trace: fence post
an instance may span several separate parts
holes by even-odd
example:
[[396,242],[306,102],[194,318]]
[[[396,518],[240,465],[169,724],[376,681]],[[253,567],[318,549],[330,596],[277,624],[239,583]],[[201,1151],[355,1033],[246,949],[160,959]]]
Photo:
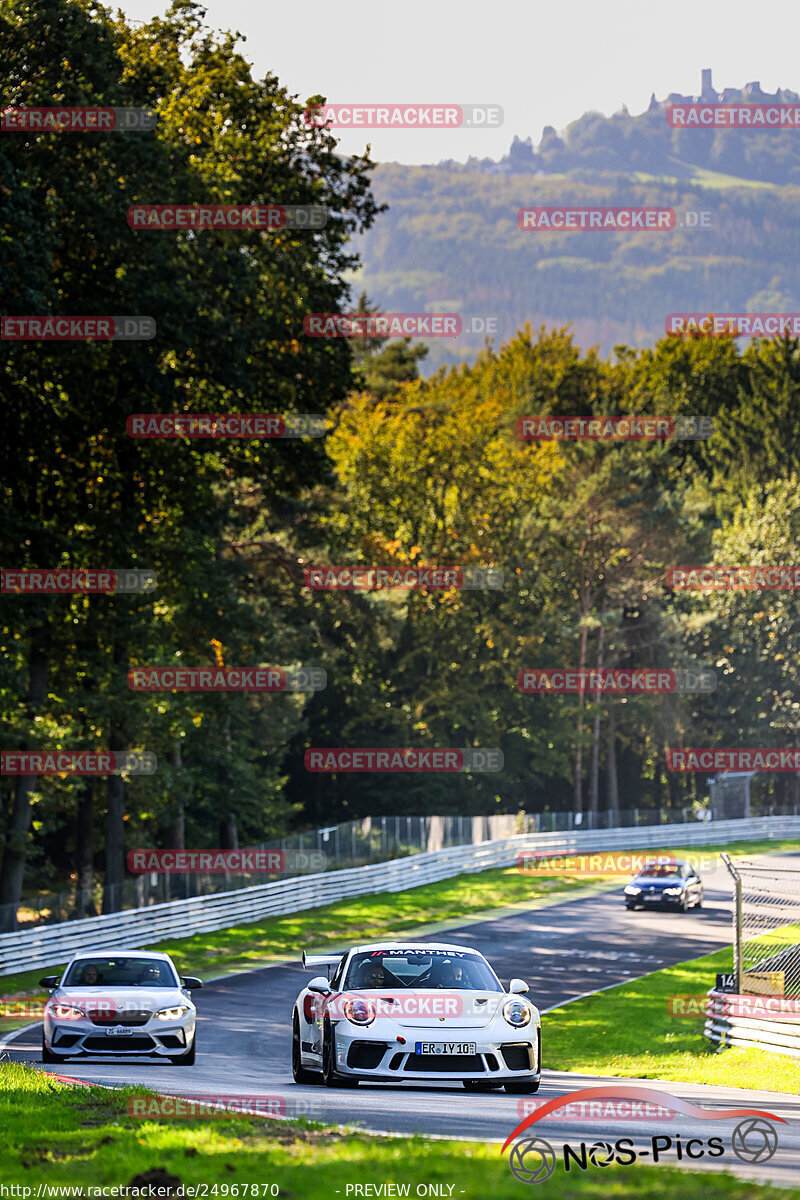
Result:
[[742,980],[742,882],[740,874],[732,862],[728,854],[720,851],[720,856],[730,873],[734,881],[733,927],[734,933],[733,953],[734,961],[734,974],[737,994],[741,994]]

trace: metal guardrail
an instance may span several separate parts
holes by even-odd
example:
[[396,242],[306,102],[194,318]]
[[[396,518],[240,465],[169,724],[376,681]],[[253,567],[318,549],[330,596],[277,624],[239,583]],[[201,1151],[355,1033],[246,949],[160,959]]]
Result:
[[22,930],[0,936],[0,974],[56,966],[67,961],[72,954],[85,949],[137,948],[168,940],[328,905],[347,898],[386,892],[398,892],[461,874],[514,864],[519,853],[545,849],[553,853],[666,848],[671,842],[689,847],[742,839],[800,836],[800,816],[739,819],[692,824],[679,823],[603,830],[524,834],[473,845],[451,847],[366,866],[292,878],[236,891],[162,903],[149,907]]
[[800,1021],[786,1019],[773,1021],[758,1017],[732,1016],[722,1011],[732,995],[712,989],[707,993],[710,1011],[704,1025],[704,1036],[721,1047],[734,1046],[749,1049],[758,1049],[789,1057],[800,1057]]

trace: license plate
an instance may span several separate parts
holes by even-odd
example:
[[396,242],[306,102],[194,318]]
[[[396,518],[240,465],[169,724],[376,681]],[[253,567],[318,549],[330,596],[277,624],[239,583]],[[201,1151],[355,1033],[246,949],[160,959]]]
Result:
[[130,1036],[134,1033],[132,1029],[120,1027],[107,1028],[106,1036],[111,1037],[117,1037]]
[[416,1055],[476,1055],[476,1042],[416,1042]]
[[645,895],[644,898],[645,902],[656,903],[660,903],[663,897],[659,894],[655,895]]

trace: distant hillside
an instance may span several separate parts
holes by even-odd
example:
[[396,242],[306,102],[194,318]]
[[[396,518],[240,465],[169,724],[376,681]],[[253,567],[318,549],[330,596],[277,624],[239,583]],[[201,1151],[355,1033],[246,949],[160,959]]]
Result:
[[[384,164],[375,171],[375,195],[391,207],[360,242],[364,265],[357,281],[384,310],[441,310],[497,314],[500,338],[507,338],[528,319],[533,325],[573,323],[579,345],[599,344],[605,353],[621,342],[644,346],[663,334],[666,314],[677,311],[800,311],[800,127],[772,131],[671,129],[666,120],[666,104],[698,100],[673,94],[638,116],[585,114],[560,136],[547,127],[538,146],[515,137],[508,155],[498,162],[489,159],[422,167]],[[710,210],[712,227],[646,232],[586,232],[520,231],[517,210],[532,205],[653,205],[674,207],[680,220],[685,210]],[[757,83],[716,94],[705,71],[701,99],[721,102],[800,103],[795,92],[763,93]],[[483,340],[432,343],[426,369],[473,356]]]

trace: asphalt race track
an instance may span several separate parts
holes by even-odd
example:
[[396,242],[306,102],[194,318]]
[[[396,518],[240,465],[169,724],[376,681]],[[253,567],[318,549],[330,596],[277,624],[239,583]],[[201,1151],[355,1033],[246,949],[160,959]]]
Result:
[[[469,1094],[460,1086],[363,1084],[345,1091],[293,1084],[290,1067],[291,1015],[293,1000],[309,976],[298,963],[268,967],[214,981],[194,996],[198,1009],[198,1055],[195,1067],[183,1068],[148,1060],[73,1060],[49,1069],[85,1081],[112,1085],[138,1083],[168,1094],[274,1097],[274,1112],[402,1134],[415,1133],[498,1142],[499,1147],[534,1105],[579,1088],[600,1086],[603,1078],[546,1071],[536,1097],[513,1096],[500,1092]],[[731,885],[722,865],[713,875],[704,874],[705,898],[703,909],[680,912],[626,911],[619,890],[577,898],[466,925],[413,940],[451,941],[481,950],[505,982],[515,975],[528,980],[531,998],[543,1012],[566,1001],[731,944]],[[681,1165],[733,1170],[744,1176],[786,1186],[800,1186],[800,1098],[783,1094],[631,1080],[608,1080],[616,1084],[657,1088],[709,1108],[765,1108],[791,1123],[778,1126],[779,1148],[768,1162],[744,1164],[732,1155],[730,1141],[737,1120],[700,1120],[684,1116],[654,1121],[565,1120],[556,1113],[532,1129],[554,1145],[633,1137],[645,1163],[652,1161],[651,1135],[674,1137],[673,1147],[664,1152],[663,1161],[676,1166],[675,1139],[722,1137],[726,1152],[718,1159],[682,1160]],[[40,1062],[41,1028],[38,1024],[7,1036],[4,1049],[14,1060]],[[547,1017],[543,1018],[543,1058],[547,1063]],[[202,977],[201,962],[190,969]]]

